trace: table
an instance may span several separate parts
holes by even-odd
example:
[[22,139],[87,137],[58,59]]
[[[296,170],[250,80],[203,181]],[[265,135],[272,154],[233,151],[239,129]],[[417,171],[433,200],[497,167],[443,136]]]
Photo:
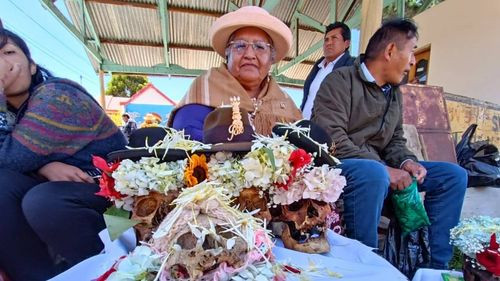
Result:
[[[324,254],[308,254],[284,248],[281,240],[276,239],[273,251],[277,261],[281,263],[286,263],[302,270],[307,279],[312,281],[327,280],[356,281],[367,280],[396,281],[408,279],[383,258],[372,252],[372,248],[366,246],[359,242],[337,234],[332,231],[327,231],[327,238],[331,246],[331,252]],[[110,241],[108,233],[105,229],[99,234],[105,245],[104,251],[100,254],[83,261],[50,280],[54,281],[77,280],[93,280],[110,268],[119,257],[125,255],[135,247],[135,234],[133,229],[129,229],[114,241]],[[286,280],[298,280],[300,276],[289,274]],[[338,273],[341,277],[335,277]]]

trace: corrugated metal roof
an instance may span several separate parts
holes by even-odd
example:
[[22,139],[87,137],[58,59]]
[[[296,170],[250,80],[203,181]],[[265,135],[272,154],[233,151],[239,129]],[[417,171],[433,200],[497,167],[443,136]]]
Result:
[[[158,0],[84,0],[89,13],[90,18],[101,43],[101,53],[104,58],[118,64],[129,66],[138,66],[149,67],[165,63],[160,13],[158,9]],[[169,62],[190,69],[207,69],[220,64],[224,60],[211,50],[210,41],[208,35],[209,28],[218,17],[230,11],[230,0],[167,0],[167,5],[169,12]],[[329,0],[305,0],[302,8],[299,12],[310,17],[323,24],[328,24]],[[323,38],[323,34],[317,31],[301,22],[298,36],[299,40],[298,49],[299,54],[304,52],[317,42]],[[321,48],[308,57],[306,61],[288,69],[284,75],[290,78],[304,80],[312,67],[312,63],[321,57],[322,53]],[[279,3],[271,13],[289,25],[299,2],[298,0],[286,0]],[[82,11],[78,1],[66,0],[65,2],[72,21],[78,30],[82,31]],[[349,15],[353,15],[361,0],[337,0],[337,14],[342,15],[351,7]],[[278,63],[278,67],[285,65],[289,59],[294,58],[297,53],[295,42],[288,54],[288,59]],[[266,1],[259,1],[237,0],[232,2],[237,6],[241,6],[253,3],[260,4]],[[94,39],[87,22],[86,37],[89,41]],[[89,56],[97,72],[99,65],[93,58]]]
[[129,39],[140,42],[149,43],[153,43],[162,42],[161,24],[159,15],[157,10],[145,8],[140,8],[107,4],[93,3],[88,4],[90,14],[99,37],[110,39],[122,39],[126,41]]
[[197,51],[181,49],[172,49],[170,54],[172,59],[173,63],[177,64],[185,68],[192,69],[208,69],[211,67],[220,65],[223,60],[217,53],[210,51]]
[[124,45],[114,44],[108,44],[104,43],[106,44],[102,44],[103,50],[109,60],[122,65],[133,66],[139,66],[150,67],[155,65],[164,63],[163,50],[161,47],[137,46]]
[[208,0],[210,1],[204,0],[168,0],[167,2],[168,6],[173,6],[187,8],[191,8],[195,7],[200,10],[207,11],[214,11],[222,13],[226,11],[227,11],[228,6],[229,4],[227,0]]
[[208,35],[209,28],[215,20],[215,17],[183,13],[169,12],[170,32],[170,43],[172,44],[191,45],[197,47],[210,47],[210,39]]

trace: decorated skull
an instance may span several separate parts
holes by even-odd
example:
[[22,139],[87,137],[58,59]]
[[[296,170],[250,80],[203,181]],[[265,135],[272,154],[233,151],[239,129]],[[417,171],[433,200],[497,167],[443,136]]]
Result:
[[134,204],[131,219],[141,222],[134,226],[138,237],[139,241],[148,241],[151,237],[153,231],[159,226],[161,222],[172,208],[171,203],[177,196],[177,192],[170,192],[166,195],[158,192],[151,192],[145,196],[138,196],[134,198]]
[[278,219],[284,223],[281,236],[286,248],[308,253],[324,253],[330,250],[328,241],[325,236],[326,227],[325,226],[327,216],[332,212],[330,204],[321,201],[309,199],[302,199],[291,204],[278,206],[277,212],[279,215]]
[[255,216],[267,222],[271,221],[272,217],[267,204],[268,204],[267,195],[260,195],[258,189],[254,187],[246,188],[241,190],[239,195],[237,199],[237,203],[239,204],[239,209],[243,211],[253,211],[259,209]]
[[220,274],[236,273],[242,270],[254,261],[251,257],[257,256],[262,257],[257,253],[270,253],[270,245],[264,250],[255,251],[254,229],[264,230],[256,218],[229,206],[230,199],[207,183],[202,184],[183,190],[181,194],[174,202],[177,206],[167,216],[153,235],[152,246],[158,252],[168,256],[161,274],[163,280],[218,280]]
[[173,237],[174,245],[174,250],[168,259],[166,265],[166,278],[170,280],[207,280],[211,279],[205,274],[216,269],[220,264],[224,263],[228,266],[236,268],[241,266],[243,262],[242,257],[247,253],[247,244],[242,238],[232,235],[232,233],[224,232],[225,229],[216,223],[223,223],[222,221],[203,214],[196,216],[197,225],[193,226],[185,227]]

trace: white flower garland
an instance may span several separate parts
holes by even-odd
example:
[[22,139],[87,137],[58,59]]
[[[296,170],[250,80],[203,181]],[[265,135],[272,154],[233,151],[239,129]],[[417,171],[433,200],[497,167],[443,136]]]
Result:
[[121,161],[120,166],[113,172],[112,176],[115,180],[115,190],[124,195],[131,196],[142,196],[147,195],[152,191],[166,194],[169,191],[174,191],[183,187],[183,172],[186,166],[187,159],[170,162],[159,163],[160,159],[152,157],[143,157],[137,162],[127,159]]
[[263,190],[268,190],[273,189],[275,184],[282,184],[286,183],[292,168],[288,160],[292,151],[296,148],[284,139],[286,138],[276,136],[268,137],[258,135],[252,146],[252,150],[244,156],[241,162],[244,169],[244,175],[246,182],[246,186],[250,187],[252,186],[261,188]]
[[218,152],[215,154],[211,155],[208,164],[208,180],[215,181],[219,182],[223,193],[231,197],[237,197],[242,189],[245,188],[244,168],[237,158],[234,158],[230,152]]
[[450,230],[450,243],[458,247],[461,252],[470,257],[476,259],[476,254],[482,252],[485,248],[489,246],[490,239],[492,234],[496,233],[496,237],[500,237],[500,217],[493,218],[486,216],[477,216],[461,220],[458,225]]

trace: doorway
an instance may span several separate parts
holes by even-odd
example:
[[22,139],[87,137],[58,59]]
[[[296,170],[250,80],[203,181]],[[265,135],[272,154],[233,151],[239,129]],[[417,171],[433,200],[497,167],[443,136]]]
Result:
[[428,78],[428,74],[430,62],[430,53],[431,49],[430,46],[427,46],[415,52],[415,59],[416,63],[411,69],[408,78],[409,83],[427,85]]

